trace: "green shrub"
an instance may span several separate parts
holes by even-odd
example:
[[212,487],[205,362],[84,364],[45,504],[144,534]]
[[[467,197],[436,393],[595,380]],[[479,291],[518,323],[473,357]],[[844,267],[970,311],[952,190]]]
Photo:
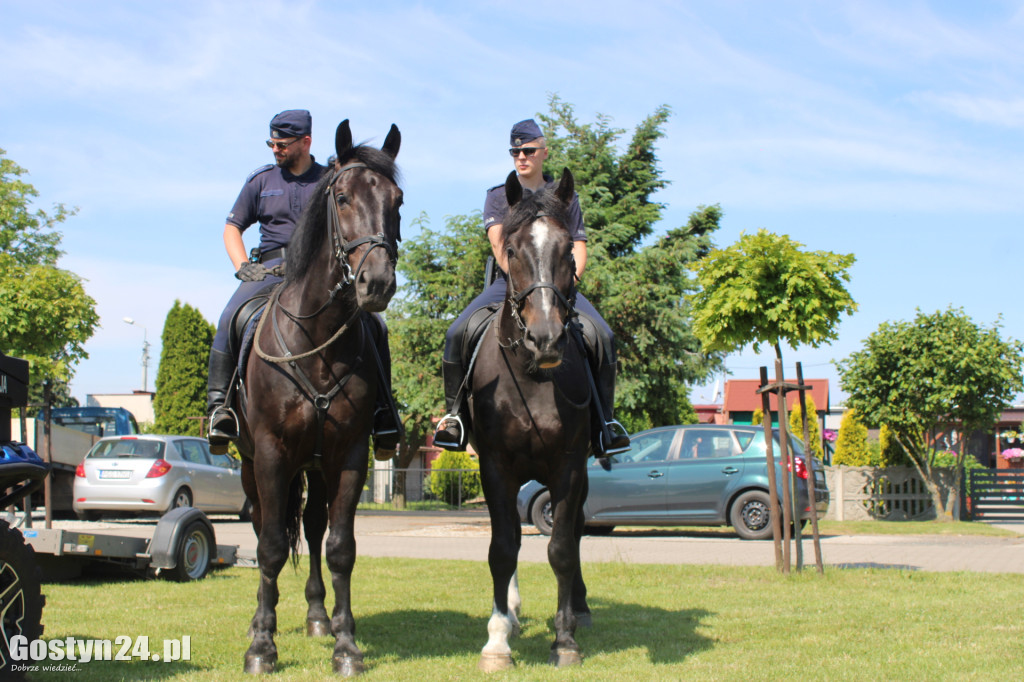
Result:
[[466,452],[443,451],[437,459],[431,464],[430,488],[432,493],[438,498],[451,505],[456,506],[467,500],[477,497],[481,494],[482,488],[479,472],[479,464]]
[[[810,450],[819,462],[823,460],[824,456],[821,433],[821,428],[815,402],[812,395],[808,392],[805,398],[805,402],[808,413],[808,429]],[[798,400],[795,400],[789,415],[789,426],[791,435],[798,441],[802,442],[803,436],[802,414]]]
[[883,424],[880,429],[879,434],[880,454],[881,458],[878,466],[912,466],[912,463],[904,450],[899,444],[888,425]]
[[841,423],[832,460],[832,464],[836,466],[869,466],[874,464],[871,451],[867,438],[867,428],[857,417],[855,410],[849,409],[844,413]]

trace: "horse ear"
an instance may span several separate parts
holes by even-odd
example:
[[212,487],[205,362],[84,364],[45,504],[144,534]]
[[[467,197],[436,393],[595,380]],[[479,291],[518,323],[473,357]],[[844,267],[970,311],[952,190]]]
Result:
[[384,143],[382,149],[383,152],[393,159],[397,157],[401,142],[401,135],[399,130],[395,124],[392,124]]
[[574,177],[569,169],[565,167],[558,186],[556,190],[556,195],[562,203],[567,204],[571,201],[574,193]]
[[352,146],[352,136],[348,119],[344,119],[339,125],[336,131],[335,149],[337,158],[341,159]]
[[522,187],[518,179],[516,172],[512,170],[507,177],[505,185],[506,200],[510,208],[519,202],[522,197]]

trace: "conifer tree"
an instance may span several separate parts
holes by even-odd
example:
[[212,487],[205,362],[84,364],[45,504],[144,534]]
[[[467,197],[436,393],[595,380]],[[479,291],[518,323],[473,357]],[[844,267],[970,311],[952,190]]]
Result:
[[209,352],[215,329],[196,308],[176,300],[166,318],[161,339],[162,347],[156,382],[156,393],[154,404],[156,432],[180,435],[201,435],[202,421],[199,417],[205,416]]
[[844,465],[849,466],[869,466],[870,458],[866,427],[858,418],[855,409],[847,409],[842,418],[834,452],[831,463],[836,466]]
[[[812,395],[809,391],[806,395],[805,401],[808,412],[808,421],[809,445],[812,453],[820,463],[824,457],[824,451],[821,440],[821,428],[815,403]],[[795,440],[802,442],[803,436],[802,414],[798,399],[792,394],[794,403],[789,412],[789,431]]]

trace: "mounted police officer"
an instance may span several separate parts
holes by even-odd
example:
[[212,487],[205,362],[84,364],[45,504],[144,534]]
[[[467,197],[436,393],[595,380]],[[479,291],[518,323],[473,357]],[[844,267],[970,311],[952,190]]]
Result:
[[[507,257],[502,248],[502,224],[509,207],[505,194],[506,187],[502,184],[488,189],[483,212],[484,225],[499,272],[494,282],[475,298],[453,323],[447,332],[442,366],[444,381],[447,414],[440,420],[434,435],[434,445],[450,450],[464,450],[468,438],[468,413],[462,393],[466,382],[466,368],[463,355],[464,338],[474,314],[484,307],[498,307],[506,296]],[[597,402],[601,408],[593,438],[595,455],[601,457],[628,449],[630,440],[624,429],[612,418],[616,365],[614,337],[610,328],[593,306],[577,291],[575,308],[578,313],[590,365],[597,377]],[[511,131],[509,152],[525,195],[556,185],[555,179],[543,172],[543,164],[549,153],[541,130],[532,118],[515,124]],[[575,193],[569,209],[569,230],[572,236],[577,281],[582,278],[587,259],[586,234],[578,197]]]
[[[208,387],[209,443],[221,447],[238,437],[238,423],[233,411],[225,408],[225,399],[238,361],[230,351],[228,343],[232,319],[240,306],[255,295],[282,280],[286,249],[301,214],[326,168],[311,155],[311,114],[305,110],[286,110],[274,116],[270,123],[270,138],[265,142],[273,151],[275,163],[262,166],[249,175],[226,221],[223,236],[224,244],[240,284],[221,315],[210,353]],[[397,444],[399,431],[385,397],[378,407],[373,430],[376,448],[392,451]],[[386,376],[390,377],[390,359],[386,329],[380,316],[374,316],[380,328],[373,331]],[[260,244],[247,256],[242,236],[245,229],[259,222]]]

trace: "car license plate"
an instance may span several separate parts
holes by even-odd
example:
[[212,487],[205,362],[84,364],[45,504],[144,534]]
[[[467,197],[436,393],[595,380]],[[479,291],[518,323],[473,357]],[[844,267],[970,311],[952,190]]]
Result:
[[99,475],[99,479],[120,479],[122,480],[130,478],[132,472],[127,470],[100,470]]

